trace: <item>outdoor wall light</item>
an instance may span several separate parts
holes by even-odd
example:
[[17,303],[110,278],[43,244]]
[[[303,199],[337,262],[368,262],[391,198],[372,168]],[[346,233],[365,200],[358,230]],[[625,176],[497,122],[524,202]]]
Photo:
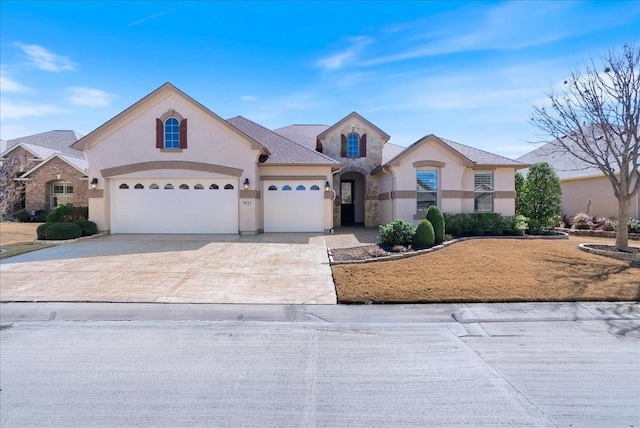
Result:
[[249,183],[250,183],[248,178],[245,178],[244,183],[244,188],[246,191],[249,187]]
[[98,180],[95,176],[91,181],[91,183],[90,181],[91,187],[92,189],[96,189],[98,182]]
[[329,181],[326,181],[325,184],[325,191],[327,191],[327,192],[331,190],[330,184]]

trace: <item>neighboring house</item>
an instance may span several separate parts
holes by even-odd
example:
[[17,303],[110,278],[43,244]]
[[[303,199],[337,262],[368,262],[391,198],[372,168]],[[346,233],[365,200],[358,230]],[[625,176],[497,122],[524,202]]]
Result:
[[[589,165],[569,154],[558,149],[556,145],[550,142],[518,158],[522,162],[530,165],[540,162],[546,162],[553,167],[560,179],[562,191],[562,202],[561,206],[563,213],[570,217],[574,216],[581,211],[595,217],[618,217],[618,201],[615,197],[612,184],[599,168]],[[640,218],[640,196],[636,195],[631,201],[629,215],[635,218]]]
[[407,149],[388,143],[390,136],[356,113],[351,113],[334,125],[294,125],[273,131],[240,116],[225,120],[168,82],[72,145],[84,152],[89,162],[89,177],[96,187],[88,190],[90,218],[103,230],[119,233],[228,233],[255,234],[261,232],[323,232],[342,225],[355,224],[375,226],[398,217],[417,223],[431,203],[451,212],[499,212],[506,215],[514,214],[514,171],[527,165],[431,136],[425,137]]
[[23,161],[16,179],[25,183],[24,196],[18,207],[30,212],[36,210],[50,210],[64,203],[72,203],[76,206],[87,206],[87,193],[88,183],[87,178],[88,164],[82,151],[69,147],[81,137],[79,133],[69,130],[56,130],[38,134],[7,140],[5,151],[0,154],[0,159],[8,159],[15,156]]

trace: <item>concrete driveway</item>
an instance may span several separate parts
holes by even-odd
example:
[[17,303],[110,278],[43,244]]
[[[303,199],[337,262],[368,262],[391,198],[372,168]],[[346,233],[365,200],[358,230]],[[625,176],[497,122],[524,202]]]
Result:
[[109,235],[45,249],[0,261],[0,301],[52,301],[213,303],[336,304],[336,296],[323,235],[303,233],[267,234],[255,236],[219,235]]

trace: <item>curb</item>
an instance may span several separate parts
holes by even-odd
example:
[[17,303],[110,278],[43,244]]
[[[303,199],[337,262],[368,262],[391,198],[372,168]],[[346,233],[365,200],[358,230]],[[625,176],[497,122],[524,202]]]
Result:
[[[605,245],[607,244],[595,243],[586,243],[578,245],[579,249],[586,252],[598,255],[612,258],[620,260],[625,261],[640,263],[640,254],[619,252],[620,251],[608,251],[588,247],[591,245]],[[613,249],[616,246],[610,245]],[[638,248],[637,246],[632,248]]]
[[33,240],[34,245],[35,244],[64,244],[71,243],[87,239],[92,239],[98,237],[107,235],[109,233],[103,232],[101,232],[90,236],[86,236],[72,239],[64,240],[38,240],[37,238]]

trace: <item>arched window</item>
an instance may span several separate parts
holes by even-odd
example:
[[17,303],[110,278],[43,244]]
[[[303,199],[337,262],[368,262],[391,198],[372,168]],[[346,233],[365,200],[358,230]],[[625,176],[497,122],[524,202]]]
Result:
[[291,186],[287,185],[284,185],[282,188],[283,191],[288,191],[292,190]]
[[189,189],[189,186],[186,184],[181,184],[179,187],[179,189],[184,189],[182,190]]
[[234,189],[234,186],[232,184],[228,184],[224,186],[224,189],[227,190]]
[[169,149],[176,149],[180,148],[180,125],[178,120],[174,117],[170,117],[165,120],[164,125],[164,148]]
[[67,181],[58,181],[51,184],[51,209],[61,205],[69,203],[73,203],[73,186],[71,182]]
[[277,191],[277,186],[274,185],[270,185],[268,188],[269,191]]
[[298,185],[296,188],[297,191],[302,191],[306,190],[305,186],[303,185]]
[[360,139],[359,135],[355,133],[352,133],[348,135],[347,140],[347,157],[358,157],[360,156],[359,151]]
[[125,183],[121,183],[123,184],[120,184],[119,189],[129,189],[129,185]]
[[144,185],[140,184],[142,183],[137,183],[134,187],[134,189],[144,189]]
[[199,190],[204,189],[204,186],[201,184],[196,184],[194,187],[194,189]]
[[319,186],[315,185],[312,185],[310,188],[310,190],[314,191],[318,191],[319,190]]
[[170,190],[175,188],[174,187],[172,184],[167,184],[164,187],[164,189]]
[[160,188],[159,187],[158,184],[154,183],[153,183],[149,186],[149,190],[150,189],[156,190]]
[[211,184],[209,187],[210,190],[218,190],[219,188],[220,187],[216,184]]

